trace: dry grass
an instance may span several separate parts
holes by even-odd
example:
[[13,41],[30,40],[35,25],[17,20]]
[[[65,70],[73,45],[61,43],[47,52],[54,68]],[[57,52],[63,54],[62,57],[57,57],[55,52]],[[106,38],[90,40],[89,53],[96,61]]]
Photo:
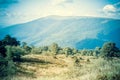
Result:
[[69,73],[70,76],[67,78],[71,78],[71,80],[119,80],[120,78],[120,59],[115,59],[108,61],[105,60],[101,58],[97,59],[90,59],[90,62],[86,63],[80,67],[77,66],[73,67]]
[[56,57],[50,56],[41,55],[31,54],[32,55],[28,55],[21,57],[23,58],[23,62],[19,63],[18,66],[18,70],[17,74],[12,77],[11,77],[7,80],[119,80],[120,78],[120,59],[115,58],[115,59],[108,61],[105,60],[101,58],[98,58],[98,59],[91,56],[73,56],[65,57],[65,55],[57,55]]

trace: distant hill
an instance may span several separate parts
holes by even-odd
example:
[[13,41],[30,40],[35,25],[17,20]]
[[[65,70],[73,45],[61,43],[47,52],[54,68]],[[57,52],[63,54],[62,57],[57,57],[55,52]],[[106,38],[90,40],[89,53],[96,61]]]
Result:
[[73,17],[53,16],[49,16],[47,17],[41,18],[33,21],[21,24],[17,24],[17,25],[10,26],[3,28],[0,29],[0,39],[1,39],[7,34],[9,34],[13,36],[18,38],[20,41],[24,41],[30,44],[37,45],[35,46],[44,45],[48,45],[54,42],[58,43],[61,46],[67,46],[74,47],[78,49],[89,48],[91,49],[96,47],[97,46],[102,46],[103,43],[107,41],[112,41],[116,43],[119,48],[120,48],[120,36],[119,38],[120,32],[120,20],[118,19],[101,18],[95,17]]

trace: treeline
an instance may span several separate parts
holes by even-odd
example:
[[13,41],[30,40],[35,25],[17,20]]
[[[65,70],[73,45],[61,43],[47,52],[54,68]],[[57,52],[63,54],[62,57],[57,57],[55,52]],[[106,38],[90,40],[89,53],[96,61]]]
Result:
[[19,43],[21,42],[19,41],[15,38],[10,36],[11,35],[7,35],[3,38],[5,39],[0,40],[0,76],[6,76],[10,74],[15,73],[16,70],[17,72],[15,65],[13,65],[17,62],[21,61],[21,56],[29,54],[35,54],[48,55],[52,55],[54,57],[59,54],[63,54],[67,57],[71,55],[74,55],[89,56],[101,57],[105,58],[120,57],[120,52],[119,48],[116,47],[115,43],[111,42],[108,42],[104,43],[102,47],[100,48],[101,47],[97,47],[94,49],[90,50],[88,49],[78,50],[74,48],[67,47],[63,48],[61,47],[56,43],[54,43],[48,46],[35,47],[33,46],[28,46],[26,42]]
[[89,56],[101,57],[105,58],[116,57],[120,57],[120,52],[119,48],[117,48],[115,43],[113,42],[105,42],[102,47],[97,47],[94,49],[84,49],[80,50],[73,48],[67,47],[63,48],[61,47],[56,43],[54,43],[48,46],[38,47],[32,47],[31,50],[31,54],[38,54],[53,55],[54,56],[58,54],[65,54],[66,56],[66,57],[70,55],[74,55]]

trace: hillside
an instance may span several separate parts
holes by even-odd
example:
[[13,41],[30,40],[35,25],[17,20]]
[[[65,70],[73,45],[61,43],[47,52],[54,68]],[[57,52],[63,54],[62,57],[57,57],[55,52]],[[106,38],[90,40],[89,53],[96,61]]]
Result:
[[1,39],[7,34],[9,34],[17,38],[21,41],[24,41],[30,44],[37,45],[35,46],[44,45],[48,45],[54,42],[58,43],[61,46],[67,46],[74,47],[78,49],[89,48],[94,48],[97,46],[101,46],[104,42],[108,41],[112,41],[116,43],[119,48],[120,46],[120,40],[119,36],[120,32],[119,33],[120,27],[120,20],[116,19],[101,18],[93,17],[71,17],[53,16],[49,16],[47,17],[41,18],[33,21],[21,24],[19,24],[0,29],[0,35],[1,35],[0,39]]

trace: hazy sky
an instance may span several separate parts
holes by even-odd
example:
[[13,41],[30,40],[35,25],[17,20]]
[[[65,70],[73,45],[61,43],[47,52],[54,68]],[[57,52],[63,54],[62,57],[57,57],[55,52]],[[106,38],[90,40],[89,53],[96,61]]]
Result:
[[3,26],[20,23],[28,21],[42,17],[43,17],[51,15],[70,16],[90,16],[103,17],[116,18],[120,18],[120,0],[0,0],[0,26]]

